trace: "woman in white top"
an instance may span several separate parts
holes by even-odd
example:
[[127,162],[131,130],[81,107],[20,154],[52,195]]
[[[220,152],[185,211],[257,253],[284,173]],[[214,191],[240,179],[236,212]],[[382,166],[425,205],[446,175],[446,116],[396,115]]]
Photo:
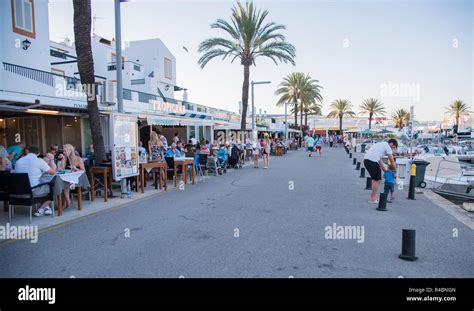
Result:
[[259,156],[261,147],[260,146],[260,142],[257,140],[253,142],[252,147],[252,155],[254,163],[254,168],[258,168],[259,167],[258,164]]

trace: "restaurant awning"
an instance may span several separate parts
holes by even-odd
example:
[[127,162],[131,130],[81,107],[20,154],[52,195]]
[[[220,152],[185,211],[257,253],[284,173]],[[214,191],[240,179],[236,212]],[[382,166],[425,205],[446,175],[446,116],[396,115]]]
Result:
[[174,126],[214,126],[214,120],[195,119],[180,117],[158,116],[152,116],[146,115],[147,122],[151,125]]

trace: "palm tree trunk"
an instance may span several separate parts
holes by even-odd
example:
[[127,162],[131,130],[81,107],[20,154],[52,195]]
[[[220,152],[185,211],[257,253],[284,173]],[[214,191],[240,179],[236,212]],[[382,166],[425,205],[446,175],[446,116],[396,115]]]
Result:
[[100,121],[100,116],[95,93],[95,84],[94,65],[91,44],[91,0],[73,0],[74,14],[74,25],[75,47],[77,55],[77,64],[80,77],[81,83],[85,92],[93,92],[93,94],[87,94],[87,108],[90,124],[95,160],[96,164],[102,163],[105,155],[105,150]]
[[457,113],[456,117],[456,121],[455,125],[456,125],[455,129],[454,134],[457,134],[458,133],[459,123],[459,117],[460,117]]
[[341,114],[339,117],[339,129],[341,135],[342,133],[342,121],[343,117]]
[[308,117],[308,113],[305,113],[305,127],[307,127],[307,126],[308,122],[307,124]]
[[303,122],[303,103],[300,98],[300,129],[302,132]]
[[250,72],[249,70],[250,66],[246,65],[244,65],[244,79],[242,89],[242,105],[241,126],[241,131],[245,131],[246,129],[246,120],[248,104],[249,92],[249,76]]
[[297,129],[298,123],[297,119],[298,113],[298,102],[296,101],[294,101],[295,111],[295,116],[294,114],[295,120],[295,126]]
[[369,131],[371,128],[371,126],[373,114],[369,114]]

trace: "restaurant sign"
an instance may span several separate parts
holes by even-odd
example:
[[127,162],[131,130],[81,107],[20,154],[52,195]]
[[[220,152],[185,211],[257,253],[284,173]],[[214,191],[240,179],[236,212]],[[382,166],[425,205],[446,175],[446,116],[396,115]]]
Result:
[[113,145],[112,152],[112,160],[113,176],[115,180],[121,180],[121,179],[138,175],[138,133],[137,116],[115,113],[111,114],[111,136]]
[[169,113],[182,114],[186,113],[184,105],[180,104],[176,104],[167,102],[163,102],[156,100],[150,100],[151,108],[153,111],[163,113]]

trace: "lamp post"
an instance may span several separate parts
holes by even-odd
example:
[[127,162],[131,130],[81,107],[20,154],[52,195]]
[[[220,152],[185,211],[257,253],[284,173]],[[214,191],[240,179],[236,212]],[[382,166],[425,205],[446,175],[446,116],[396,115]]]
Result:
[[120,8],[121,0],[115,0],[115,30],[116,48],[115,46],[116,52],[116,69],[117,91],[117,108],[119,113],[123,113],[123,104],[122,69],[122,61],[121,38],[121,12]]
[[252,136],[254,140],[256,138],[254,137],[253,137],[255,130],[255,111],[254,94],[254,85],[265,84],[269,84],[272,82],[270,81],[261,81],[257,82],[251,81],[251,90],[252,108]]
[[287,118],[287,104],[289,103],[285,102],[285,141],[289,140],[288,139],[288,125],[287,121],[288,123]]

